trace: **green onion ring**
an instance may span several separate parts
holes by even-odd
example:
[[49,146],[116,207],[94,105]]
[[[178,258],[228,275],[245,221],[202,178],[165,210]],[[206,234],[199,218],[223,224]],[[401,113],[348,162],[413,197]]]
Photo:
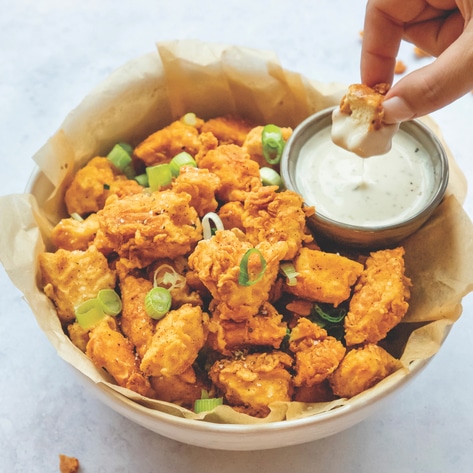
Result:
[[[242,259],[240,263],[240,272],[238,281],[240,285],[245,286],[250,286],[260,281],[265,273],[266,267],[266,261],[260,251],[256,248],[252,248],[247,250]],[[252,254],[256,254],[259,256],[261,265],[261,271],[254,279],[250,279],[248,271],[248,265],[249,259]]]
[[152,192],[159,190],[161,187],[165,187],[172,182],[172,174],[170,166],[168,163],[158,164],[159,165],[150,166],[146,168],[146,173],[148,177],[149,187]]
[[145,299],[145,309],[148,315],[153,319],[158,320],[165,316],[169,311],[171,307],[172,299],[171,293],[168,289],[161,287],[154,287],[146,294]]
[[194,402],[194,412],[196,413],[200,413],[213,410],[216,407],[223,404],[223,399],[224,398],[220,397],[218,398],[214,398],[196,399]]
[[103,311],[106,315],[115,316],[121,312],[122,308],[122,303],[119,295],[112,289],[103,289],[98,292],[97,298],[99,306]]
[[212,236],[212,228],[210,222],[211,221],[214,223],[216,230],[224,230],[224,226],[222,221],[220,217],[216,213],[212,212],[208,212],[202,219],[203,237],[204,240],[210,239]]
[[278,164],[281,159],[285,144],[282,134],[281,129],[277,126],[272,124],[268,124],[263,128],[262,135],[262,145],[263,155],[266,161],[270,164]]
[[260,176],[263,186],[278,186],[279,189],[282,189],[284,187],[282,179],[279,173],[275,170],[269,167],[260,167]]
[[93,298],[94,299],[89,299],[80,304],[75,310],[75,314],[77,322],[83,329],[87,330],[92,328],[96,325],[106,317],[106,315],[100,306],[97,299]]
[[180,168],[183,166],[188,166],[197,167],[196,161],[194,159],[188,152],[183,151],[172,158],[169,164],[171,169],[172,175],[176,178],[180,173]]
[[289,286],[295,286],[297,283],[297,277],[299,274],[295,269],[294,264],[291,262],[285,262],[280,265],[280,269],[282,273],[286,276],[287,279],[286,284]]

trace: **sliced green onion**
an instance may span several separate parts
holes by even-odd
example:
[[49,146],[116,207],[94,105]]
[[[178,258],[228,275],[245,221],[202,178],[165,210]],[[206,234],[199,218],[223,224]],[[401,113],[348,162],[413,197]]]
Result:
[[172,174],[171,169],[169,164],[165,163],[152,166],[146,168],[146,173],[148,177],[149,188],[154,192],[155,191],[170,184],[172,181]]
[[327,322],[334,324],[336,324],[342,321],[346,315],[346,310],[343,308],[336,308],[332,307],[328,308],[322,308],[322,306],[317,303],[313,305],[313,310],[318,317]]
[[168,289],[161,287],[154,287],[146,294],[145,299],[145,309],[148,315],[152,318],[158,320],[165,316],[169,311],[171,307],[172,299],[170,291]]
[[[240,263],[240,272],[238,281],[240,285],[245,286],[249,286],[254,284],[260,281],[265,273],[266,267],[266,261],[260,251],[256,248],[252,248],[247,250],[242,259]],[[260,259],[261,269],[259,273],[251,280],[248,270],[249,259],[253,254],[257,254]]]
[[217,232],[219,230],[224,230],[224,226],[222,221],[220,217],[216,213],[212,212],[207,212],[202,219],[203,235],[203,239],[207,240],[211,238],[213,233],[211,223],[212,221]]
[[85,221],[84,220],[81,215],[75,212],[71,214],[70,217],[75,220],[79,222]]
[[106,315],[116,316],[121,312],[122,308],[122,302],[119,295],[112,289],[103,289],[98,292],[97,298],[99,306],[103,311]]
[[286,284],[289,286],[295,286],[297,283],[297,277],[299,274],[295,269],[295,268],[292,262],[281,263],[280,268],[281,272],[285,275],[287,279]]
[[221,397],[217,398],[198,399],[194,401],[194,412],[198,414],[204,412],[213,410],[216,407],[223,404],[223,399],[224,398]]
[[186,113],[182,118],[182,122],[187,125],[192,126],[196,126],[197,122],[197,118],[195,114],[196,113],[188,112],[190,113]]
[[106,315],[100,306],[97,299],[93,298],[86,301],[79,305],[75,310],[75,315],[78,323],[82,328],[87,330],[92,328],[105,318]]
[[127,167],[131,164],[132,160],[130,153],[125,149],[124,144],[117,143],[106,157],[111,161],[113,165],[121,171],[124,172]]
[[137,175],[134,178],[140,185],[144,187],[148,187],[149,185],[148,175],[145,173]]
[[285,143],[283,138],[281,129],[277,126],[272,124],[268,124],[263,128],[262,135],[262,141],[263,155],[266,160],[269,164],[277,164],[280,162],[282,154],[284,149]]
[[188,166],[197,167],[196,161],[194,159],[188,152],[183,151],[172,158],[169,164],[171,169],[172,175],[176,178],[180,172],[180,168],[183,166]]
[[125,142],[119,142],[118,145],[119,145],[131,156],[133,153],[133,147],[129,144]]
[[184,288],[187,282],[185,277],[178,273],[172,266],[167,264],[163,264],[156,269],[154,273],[154,287],[162,286],[166,286],[168,290],[176,289]]
[[279,173],[275,170],[271,168],[267,167],[261,167],[260,170],[260,177],[262,182],[264,186],[278,186],[280,190],[284,187],[282,179]]

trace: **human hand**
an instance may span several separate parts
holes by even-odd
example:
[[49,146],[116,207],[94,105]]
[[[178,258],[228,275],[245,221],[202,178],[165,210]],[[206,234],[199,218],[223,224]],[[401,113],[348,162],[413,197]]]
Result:
[[361,62],[361,81],[369,86],[383,82],[392,84],[396,59],[402,38],[409,41],[436,58],[431,64],[414,71],[397,82],[387,94],[383,105],[385,112],[385,122],[390,123],[400,122],[430,113],[447,105],[473,89],[473,0],[368,0],[366,11]]

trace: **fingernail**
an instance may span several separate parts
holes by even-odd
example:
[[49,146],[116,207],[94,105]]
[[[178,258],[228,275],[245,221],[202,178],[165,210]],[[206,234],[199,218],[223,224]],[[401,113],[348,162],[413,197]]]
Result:
[[408,120],[413,118],[417,115],[415,113],[403,99],[399,97],[393,97],[388,99],[383,102],[384,116],[384,122],[389,124],[396,123]]

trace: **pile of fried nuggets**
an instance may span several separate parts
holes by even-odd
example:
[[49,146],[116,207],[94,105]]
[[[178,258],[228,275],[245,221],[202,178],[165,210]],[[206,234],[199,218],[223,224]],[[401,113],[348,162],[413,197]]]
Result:
[[[262,155],[262,128],[239,118],[225,116],[206,120],[196,117],[192,125],[182,117],[151,135],[133,149],[135,169],[167,162],[184,150],[193,156],[198,167],[184,166],[169,187],[152,192],[125,176],[105,157],[94,157],[72,177],[64,198],[68,213],[84,219],[62,218],[50,235],[55,251],[42,253],[39,260],[42,287],[55,306],[60,321],[73,343],[88,355],[98,369],[104,369],[117,384],[151,398],[171,402],[190,409],[205,389],[210,397],[222,396],[225,404],[251,416],[266,417],[270,411],[269,404],[278,401],[318,402],[357,395],[401,367],[401,363],[378,344],[407,312],[411,281],[404,273],[403,247],[349,257],[320,249],[305,221],[315,209],[304,206],[299,194],[261,183],[260,167],[270,167]],[[115,288],[122,298],[122,312],[116,317],[109,316],[87,331],[75,321],[75,307],[105,288]],[[153,287],[155,270],[165,265],[185,278],[185,283],[171,289],[172,309],[159,321],[150,318],[145,311],[145,295]],[[335,308],[346,307],[342,337],[335,338],[312,318],[315,303]],[[267,264],[261,279],[249,286],[239,284],[241,258],[250,248],[257,248]],[[202,217],[210,211],[218,214],[225,227],[203,240]],[[297,273],[296,284],[291,286],[280,270],[281,262],[292,262]],[[251,258],[247,269],[251,276],[261,270],[261,259]],[[289,128],[281,128],[286,141],[293,131]]]

